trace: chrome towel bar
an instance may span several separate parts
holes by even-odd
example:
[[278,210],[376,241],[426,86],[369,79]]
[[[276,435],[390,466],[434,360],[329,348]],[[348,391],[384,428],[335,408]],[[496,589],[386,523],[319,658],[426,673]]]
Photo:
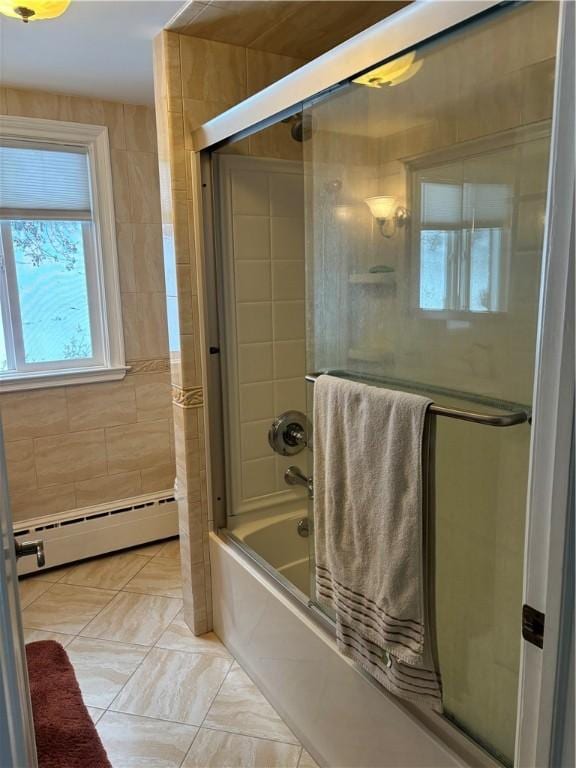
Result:
[[531,418],[530,410],[524,406],[501,400],[493,400],[477,395],[445,389],[433,386],[427,386],[401,380],[380,377],[341,370],[328,370],[309,374],[305,377],[308,382],[315,383],[320,376],[326,374],[340,378],[350,379],[362,383],[377,385],[404,391],[411,391],[430,396],[434,394],[438,394],[455,399],[460,399],[507,411],[507,413],[481,413],[474,411],[443,406],[433,403],[429,409],[429,413],[437,415],[464,421],[498,427],[507,427],[530,422]]

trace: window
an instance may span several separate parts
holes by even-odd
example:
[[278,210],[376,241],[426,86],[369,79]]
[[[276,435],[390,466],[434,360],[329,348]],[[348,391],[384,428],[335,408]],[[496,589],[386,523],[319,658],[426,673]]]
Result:
[[119,378],[125,373],[107,134],[105,128],[17,118],[0,118],[2,131],[0,142],[0,389],[5,390]]
[[419,282],[418,305],[421,310],[432,312],[474,312],[483,313],[502,312],[506,310],[513,200],[513,185],[507,177],[509,153],[504,151],[432,168],[419,170],[415,174],[415,196],[418,213],[417,247],[419,254]]

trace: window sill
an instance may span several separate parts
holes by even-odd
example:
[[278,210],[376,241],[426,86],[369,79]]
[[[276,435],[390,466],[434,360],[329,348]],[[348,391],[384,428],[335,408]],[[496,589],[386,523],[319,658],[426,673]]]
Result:
[[126,365],[109,368],[70,369],[65,371],[43,371],[24,374],[12,374],[0,376],[0,393],[45,388],[122,380],[129,369]]

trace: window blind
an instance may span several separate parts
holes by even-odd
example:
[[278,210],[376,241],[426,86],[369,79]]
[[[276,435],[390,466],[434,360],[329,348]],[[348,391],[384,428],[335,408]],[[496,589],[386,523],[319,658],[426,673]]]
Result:
[[458,184],[427,182],[423,181],[421,185],[421,222],[423,226],[441,229],[445,226],[460,226],[462,222],[462,187]]
[[434,229],[468,228],[473,225],[477,228],[484,227],[503,227],[511,224],[513,190],[510,185],[497,183],[478,183],[465,181],[461,183],[428,181],[420,179],[421,201],[421,228]]
[[67,219],[86,220],[91,218],[90,180],[87,152],[80,149],[69,150],[32,147],[0,145],[0,219],[28,218],[41,219]]

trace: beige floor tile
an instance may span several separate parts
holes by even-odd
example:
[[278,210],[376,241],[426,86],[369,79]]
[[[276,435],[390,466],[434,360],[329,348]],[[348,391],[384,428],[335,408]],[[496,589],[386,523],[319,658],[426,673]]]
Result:
[[234,665],[223,684],[211,707],[203,725],[214,728],[258,737],[278,740],[298,745],[298,741],[250,679],[239,666]]
[[98,722],[106,710],[90,706],[87,706],[87,709],[95,725]]
[[158,558],[165,558],[173,560],[180,560],[180,543],[179,538],[175,538],[177,539],[170,540],[164,544],[156,556]]
[[297,768],[300,752],[300,746],[262,739],[201,728],[181,768]]
[[128,550],[130,553],[148,557],[153,557],[157,555],[161,550],[164,545],[164,541],[159,541],[132,548]]
[[20,602],[21,610],[25,608],[51,587],[53,583],[33,577],[31,577],[19,581],[19,586]]
[[84,701],[88,705],[106,709],[129,679],[149,651],[145,647],[77,636],[67,648],[68,654],[74,668]]
[[302,753],[298,764],[298,768],[320,768],[316,762],[308,752],[304,749],[302,749]]
[[148,558],[124,552],[91,560],[77,565],[64,575],[60,583],[103,588],[107,589],[120,590],[149,562]]
[[182,600],[158,596],[142,595],[120,592],[106,607],[82,632],[83,636],[100,638],[120,642],[151,646],[156,643],[164,631],[182,608]]
[[51,584],[49,589],[22,611],[23,625],[28,628],[41,629],[69,634],[78,634],[112,599],[116,593],[110,590],[99,589],[60,584]]
[[74,635],[66,635],[60,633],[34,629],[24,628],[24,637],[25,643],[48,640],[53,640],[59,643],[64,647],[68,646],[74,638]]
[[182,598],[181,573],[180,563],[166,558],[155,557],[146,564],[124,587],[124,591],[153,595],[162,595],[167,597]]
[[184,757],[198,729],[191,726],[108,711],[99,721],[97,729],[110,761],[114,768],[179,768]]
[[41,578],[46,581],[50,581],[54,583],[60,582],[69,572],[75,568],[77,564],[73,563],[74,564],[53,567],[45,571],[41,571]]
[[173,650],[195,653],[202,653],[221,657],[232,661],[232,657],[216,635],[212,632],[206,634],[201,636],[195,636],[188,627],[184,620],[182,613],[179,613],[175,620],[170,624],[156,644],[157,647]]
[[39,570],[31,574],[24,576],[20,577],[20,582],[31,581],[42,581],[46,582],[55,583],[59,581],[61,577],[61,574],[56,574],[53,572],[61,569],[50,569],[48,570]]
[[227,660],[202,654],[193,654],[154,648],[149,654],[111,705],[112,710],[193,725],[200,725],[229,669],[230,664]]

